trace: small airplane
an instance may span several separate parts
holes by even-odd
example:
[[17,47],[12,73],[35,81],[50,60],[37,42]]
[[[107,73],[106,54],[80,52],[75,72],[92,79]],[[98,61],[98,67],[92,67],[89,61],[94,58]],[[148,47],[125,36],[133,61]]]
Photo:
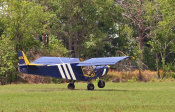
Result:
[[94,85],[91,81],[99,77],[98,86],[99,88],[103,88],[105,87],[105,83],[102,79],[102,77],[108,73],[109,69],[109,65],[114,65],[122,60],[133,58],[128,56],[116,57],[112,57],[92,58],[81,62],[79,58],[59,57],[41,57],[30,63],[27,58],[23,51],[20,52],[18,52],[19,64],[19,71],[22,73],[29,74],[33,74],[37,75],[46,76],[64,79],[69,80],[70,82],[68,85],[68,89],[75,89],[75,87],[74,83],[76,80],[81,81],[86,81],[88,82],[87,89],[90,90],[94,90]]

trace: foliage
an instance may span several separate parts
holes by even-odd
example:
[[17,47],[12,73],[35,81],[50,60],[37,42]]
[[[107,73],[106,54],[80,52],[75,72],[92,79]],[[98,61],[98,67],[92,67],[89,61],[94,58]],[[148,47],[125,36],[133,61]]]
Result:
[[50,35],[50,38],[48,46],[46,48],[43,44],[42,49],[43,52],[44,50],[44,54],[41,55],[54,56],[67,56],[68,52],[68,50],[62,45],[62,41],[57,39],[53,34],[51,37]]
[[[14,41],[15,45],[16,52],[20,50],[24,50],[26,51],[33,48],[38,48],[36,47],[40,45],[36,39],[44,32],[46,26],[41,23],[47,20],[49,15],[48,14],[43,12],[43,7],[42,7],[31,2],[25,1],[11,0],[6,2],[8,6],[9,7],[5,10],[6,14],[7,15],[3,15],[2,20],[4,24],[5,28],[5,30],[4,32],[8,38],[12,39]],[[36,13],[33,13],[34,12]]]
[[20,49],[25,51],[31,60],[37,57],[45,55],[50,56],[63,56],[88,58],[90,57],[119,56],[128,55],[136,57],[136,61],[138,61],[139,68],[142,68],[140,61],[142,61],[152,70],[157,70],[162,69],[165,78],[167,72],[174,71],[175,61],[175,21],[175,2],[172,0],[100,0],[0,0],[0,71],[0,75],[5,77],[11,81],[16,77],[17,71],[17,53]]
[[[140,80],[139,79],[139,71],[137,70],[133,70],[135,71],[120,71],[122,72],[114,71],[109,71],[108,75],[111,76],[111,80],[114,82],[124,82],[122,81],[126,82],[128,81],[132,82]],[[157,75],[156,71],[145,70],[143,71],[142,72],[143,81],[147,82],[153,80],[151,79],[156,79],[156,75]]]
[[7,82],[5,83],[9,82],[13,82],[12,81],[17,72],[16,71],[16,66],[15,68],[14,63],[16,63],[17,62],[15,48],[14,43],[8,38],[3,35],[1,36],[0,45],[0,55],[1,53],[0,58],[0,79],[4,77]]
[[6,13],[1,13],[1,21],[3,24],[4,29],[3,34],[0,38],[0,50],[1,70],[1,74],[8,78],[9,76],[11,81],[14,81],[13,78],[17,73],[17,65],[18,67],[17,60],[17,52],[20,50],[28,51],[30,49],[36,49],[40,47],[40,43],[37,39],[39,35],[41,35],[45,28],[46,27],[42,22],[46,21],[48,17],[48,13],[43,12],[43,7],[40,6],[31,2],[26,1],[10,0],[6,1],[4,0],[3,2],[6,6],[3,11]]
[[[67,49],[69,49],[69,53],[71,53],[71,51],[75,58],[76,57],[91,57],[103,55],[105,54],[102,52],[104,45],[105,47],[105,43],[108,43],[108,37],[109,37],[116,32],[115,25],[116,21],[118,21],[120,17],[121,13],[121,9],[113,4],[114,2],[111,0],[107,0],[103,1],[99,0],[84,0],[80,1],[76,0],[67,0],[61,1],[63,0],[59,0],[57,1],[52,1],[50,8],[51,6],[52,8],[52,12],[55,16],[51,19],[53,24],[51,24],[52,29],[51,32],[59,36],[57,37],[61,39],[62,39]],[[60,24],[55,24],[55,23],[59,23]]]
[[164,72],[164,77],[165,77],[167,70],[168,70],[166,66],[168,61],[166,60],[168,59],[170,63],[171,61],[169,60],[175,60],[169,56],[174,53],[175,53],[174,48],[175,50],[175,35],[174,26],[175,28],[174,20],[175,18],[174,13],[175,13],[174,9],[175,3],[170,0],[164,1],[165,0],[161,0],[161,2],[159,1],[155,1],[157,2],[155,6],[153,7],[157,7],[158,4],[158,6],[159,12],[161,16],[161,21],[160,19],[157,23],[157,28],[151,32],[155,33],[151,41],[149,41],[149,45],[150,44],[152,48],[152,52],[159,54],[160,58],[159,56],[162,66],[162,68]]

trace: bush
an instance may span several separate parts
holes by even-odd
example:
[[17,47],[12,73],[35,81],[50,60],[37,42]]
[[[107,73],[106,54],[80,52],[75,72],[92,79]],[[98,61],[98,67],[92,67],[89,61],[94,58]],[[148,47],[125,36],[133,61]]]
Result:
[[173,73],[172,76],[172,78],[175,78],[175,73]]
[[53,84],[54,83],[58,83],[59,84],[64,82],[64,80],[63,79],[53,78],[52,79]]
[[[124,80],[127,81],[127,80],[132,82],[139,81],[139,71],[137,70],[133,71],[132,72],[130,71],[125,71],[121,72],[115,71],[109,71],[108,75],[110,75],[107,77],[111,77],[111,80],[115,82],[120,82]],[[146,71],[142,71],[143,80],[141,81],[146,81],[144,82],[151,81],[152,79],[156,79],[157,77],[157,72],[155,71],[144,70]]]
[[[1,82],[3,82],[2,80],[6,80],[5,82],[10,81],[8,82],[12,82],[13,81],[15,77],[12,77],[17,73],[16,70],[17,62],[15,48],[13,43],[10,39],[5,37],[3,34],[0,40],[0,72]],[[2,78],[3,76],[3,79]]]
[[166,75],[167,78],[171,78],[169,77],[174,78],[175,78],[175,72],[167,72]]

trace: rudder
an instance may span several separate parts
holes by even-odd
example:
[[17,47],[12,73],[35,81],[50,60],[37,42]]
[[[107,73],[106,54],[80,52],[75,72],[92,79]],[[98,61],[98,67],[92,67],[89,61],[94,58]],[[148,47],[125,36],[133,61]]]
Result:
[[23,51],[21,51],[19,52],[18,53],[19,65],[29,65],[30,64],[26,56]]

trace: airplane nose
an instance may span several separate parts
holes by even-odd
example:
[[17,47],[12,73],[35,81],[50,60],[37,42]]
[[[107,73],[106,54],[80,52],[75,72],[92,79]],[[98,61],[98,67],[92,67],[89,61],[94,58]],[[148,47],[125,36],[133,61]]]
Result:
[[135,56],[134,58],[132,55],[131,60],[135,60]]

